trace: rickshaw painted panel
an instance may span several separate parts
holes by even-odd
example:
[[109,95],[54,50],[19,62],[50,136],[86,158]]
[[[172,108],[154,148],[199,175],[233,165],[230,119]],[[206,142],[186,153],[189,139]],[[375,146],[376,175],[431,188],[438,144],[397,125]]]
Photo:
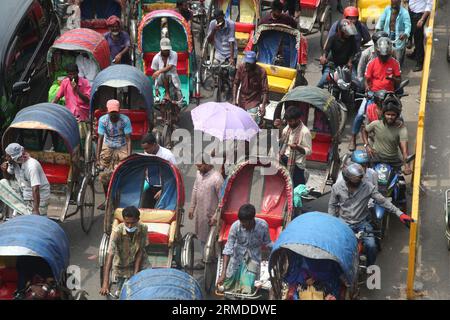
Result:
[[68,109],[59,105],[50,103],[41,103],[23,109],[19,111],[10,126],[5,132],[2,139],[2,143],[5,148],[7,143],[6,138],[8,136],[9,128],[48,129],[56,132],[61,136],[65,143],[67,149],[71,154],[80,146],[80,138],[77,120]]
[[[310,212],[302,215],[296,218],[289,223],[273,246],[271,257],[276,250],[288,245],[290,250],[294,250],[296,244],[297,246],[296,254],[304,255],[309,258],[322,259],[316,255],[321,252],[317,250],[304,250],[305,247],[314,249],[317,248],[324,251],[334,257],[344,272],[349,283],[353,283],[356,276],[358,255],[356,236],[347,224],[341,220],[326,213],[314,212]],[[269,260],[269,270],[271,267],[271,260]],[[315,256],[311,256],[313,251]]]
[[390,5],[390,0],[358,0],[357,2],[357,6],[359,10],[359,17],[360,21],[365,22],[369,19],[373,19],[373,23],[375,23],[378,18],[379,18],[386,7]]
[[154,268],[143,270],[132,277],[124,285],[121,292],[120,297],[121,300],[202,300],[202,292],[200,287],[196,280],[191,276],[184,272],[176,269],[168,268]]
[[61,282],[62,276],[69,264],[70,253],[69,241],[63,229],[58,224],[44,216],[30,215],[16,217],[0,225],[0,248],[3,256],[14,256],[16,252],[15,248],[20,247],[28,249],[35,253],[35,255],[44,259],[48,264],[52,271],[56,281]]
[[239,175],[235,176],[233,181],[230,184],[228,178],[225,184],[231,189],[226,192],[228,193],[227,198],[228,198],[224,206],[224,212],[237,212],[242,204],[247,203],[250,197],[250,191],[254,170],[254,166],[246,166],[243,170],[239,172]]
[[299,0],[301,8],[309,9],[313,9],[317,8],[320,4],[321,0]]
[[106,19],[113,15],[115,15],[120,18],[121,17],[122,5],[125,1],[121,1],[121,3],[115,0],[101,0],[103,1],[95,0],[83,0],[80,5],[81,15],[81,20],[94,19]]
[[69,50],[79,50],[81,49],[90,52],[94,57],[100,68],[100,69],[104,69],[110,65],[110,53],[109,46],[103,35],[93,30],[85,28],[79,28],[77,29],[69,30],[56,39],[47,56],[47,61],[50,62],[54,50],[58,48]]

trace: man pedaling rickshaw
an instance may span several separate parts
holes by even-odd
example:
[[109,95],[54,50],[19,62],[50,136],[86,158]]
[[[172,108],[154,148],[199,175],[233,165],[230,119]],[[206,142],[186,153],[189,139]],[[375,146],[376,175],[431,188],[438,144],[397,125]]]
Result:
[[235,66],[237,57],[238,49],[237,42],[235,36],[235,22],[229,19],[226,19],[223,10],[217,9],[214,13],[214,20],[211,21],[208,30],[207,36],[208,42],[214,44],[215,51],[214,58],[215,62],[222,63],[228,60],[231,66]]
[[265,114],[265,109],[268,103],[268,80],[266,71],[256,63],[256,53],[252,51],[247,51],[243,60],[243,63],[238,67],[234,81],[233,92],[233,104],[242,108],[251,114],[255,120],[255,122],[259,124]]

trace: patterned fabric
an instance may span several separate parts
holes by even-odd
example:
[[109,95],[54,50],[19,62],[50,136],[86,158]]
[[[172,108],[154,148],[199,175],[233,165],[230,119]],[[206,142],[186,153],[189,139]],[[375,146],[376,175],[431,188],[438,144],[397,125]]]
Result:
[[[290,173],[292,174],[295,165],[302,169],[306,168],[305,167],[306,161],[306,157],[312,153],[312,138],[311,134],[309,130],[305,125],[301,124],[297,128],[293,129],[288,126],[283,130],[282,137],[282,145],[280,151],[280,156],[284,155],[288,157],[287,167]],[[305,154],[301,154],[297,151],[291,152],[289,145],[295,143],[304,148],[306,152]]]
[[104,184],[108,184],[111,176],[113,172],[120,162],[125,159],[128,155],[128,150],[126,145],[118,149],[112,149],[104,145],[100,155],[100,164],[104,169],[99,175],[100,181]]
[[147,255],[144,248],[148,245],[147,235],[148,229],[146,225],[138,222],[137,229],[134,233],[127,233],[125,227],[124,223],[121,223],[113,230],[109,244],[108,253],[114,255],[113,262],[113,269],[117,276],[129,278],[134,274],[136,257],[140,250],[143,249],[142,268],[146,267]]
[[[248,259],[254,260],[255,262],[260,263],[261,261],[261,247],[264,246],[271,247],[272,244],[269,233],[269,228],[267,222],[259,218],[255,218],[255,225],[253,229],[249,231],[242,227],[239,220],[233,223],[230,229],[227,242],[223,251],[223,255],[230,255],[230,260],[226,272],[226,278],[231,278],[238,270],[243,263],[247,263]],[[255,273],[259,276],[259,271]]]
[[253,293],[254,283],[257,277],[257,274],[248,270],[247,263],[243,263],[235,273],[229,278],[225,279],[224,283],[224,287],[226,291],[230,291],[236,293],[249,294]]
[[[0,182],[0,201],[4,202],[6,205],[20,214],[28,215],[32,214],[33,206],[33,201],[29,200],[24,200],[20,190],[19,184],[16,180],[12,180],[2,179]],[[40,215],[47,215],[48,207],[48,200],[41,200],[39,208]]]
[[104,143],[110,148],[117,149],[122,147],[126,145],[126,135],[132,134],[132,128],[130,120],[126,115],[121,114],[119,120],[115,123],[111,122],[108,113],[99,118],[98,134],[104,136]]

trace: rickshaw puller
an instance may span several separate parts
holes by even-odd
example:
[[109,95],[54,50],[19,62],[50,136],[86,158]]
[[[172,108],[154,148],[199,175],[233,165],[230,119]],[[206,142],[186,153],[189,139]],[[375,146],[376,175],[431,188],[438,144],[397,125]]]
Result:
[[208,42],[214,44],[215,51],[214,60],[219,63],[227,61],[233,66],[235,66],[238,52],[238,48],[237,43],[235,36],[235,22],[229,19],[226,19],[223,10],[217,9],[214,13],[214,20],[211,21],[208,28],[207,36]]
[[398,216],[401,222],[408,227],[413,219],[395,206],[377,190],[375,186],[363,179],[365,174],[364,169],[358,164],[354,163],[343,169],[343,180],[337,182],[332,187],[328,208],[328,213],[344,220],[355,233],[362,231],[368,234],[363,239],[367,257],[367,261],[369,266],[375,263],[377,252],[377,247],[374,236],[371,232],[373,231],[373,227],[370,222],[370,217],[368,205],[371,198],[379,205]]
[[252,51],[247,51],[243,60],[243,63],[238,67],[234,81],[233,92],[233,104],[242,108],[251,114],[252,114],[258,124],[265,114],[265,109],[268,103],[268,94],[269,90],[268,85],[268,80],[266,71],[256,63],[256,53]]
[[261,247],[264,246],[271,249],[273,243],[271,242],[268,225],[266,221],[262,219],[256,218],[256,211],[254,206],[250,204],[245,204],[239,208],[238,215],[239,220],[234,222],[230,229],[227,242],[223,251],[223,264],[222,273],[219,278],[217,284],[219,288],[223,285],[225,291],[232,291],[237,293],[250,294],[253,292],[254,282],[259,276],[261,259]]
[[110,51],[110,58],[112,63],[119,64],[131,64],[131,62],[129,54],[129,50],[131,46],[131,43],[129,34],[121,29],[121,21],[118,17],[113,15],[107,19],[107,25],[110,30],[110,32],[104,34],[104,36],[107,41],[109,45]]
[[104,270],[104,278],[100,294],[105,295],[109,294],[110,274],[111,266],[118,279],[118,291],[119,293],[125,281],[140,271],[146,268],[148,264],[147,259],[146,247],[148,243],[147,235],[148,231],[148,226],[140,222],[140,212],[134,205],[123,209],[122,214],[123,218],[123,222],[113,229],[108,249],[108,253]]
[[[120,109],[120,102],[112,99],[107,101],[107,105],[106,106],[108,113],[99,118],[98,124],[97,162],[104,171],[100,173],[99,178],[103,185],[104,189],[106,195],[111,174],[120,162],[131,155],[131,138],[132,128],[130,120],[127,116],[119,113]],[[105,204],[103,203],[97,209],[104,210]]]
[[22,146],[16,143],[11,143],[5,148],[6,158],[6,162],[2,163],[1,168],[4,178],[0,182],[0,200],[7,204],[11,204],[11,208],[22,214],[28,214],[47,215],[48,203],[50,196],[50,186],[40,163],[26,152]]
[[181,83],[176,69],[178,58],[177,52],[173,51],[172,48],[170,39],[166,38],[162,38],[160,42],[160,48],[161,50],[153,59],[151,67],[154,72],[152,77],[155,81],[155,95],[160,96],[159,88],[163,87],[165,91],[164,100],[173,101],[170,95],[172,87],[174,89],[177,101],[175,103],[180,109],[183,105],[183,98],[181,90]]

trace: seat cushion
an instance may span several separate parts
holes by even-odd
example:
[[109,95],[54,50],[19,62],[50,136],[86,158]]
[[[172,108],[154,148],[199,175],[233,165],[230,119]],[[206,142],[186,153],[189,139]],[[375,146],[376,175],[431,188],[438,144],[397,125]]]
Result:
[[14,292],[16,291],[17,287],[17,283],[15,282],[2,282],[4,283],[0,283],[0,300],[12,300],[13,298]]
[[50,184],[67,184],[68,179],[70,171],[70,166],[68,165],[53,164],[45,163],[41,163],[44,172]]
[[17,282],[18,280],[18,274],[15,267],[3,267],[1,268],[0,269],[0,284],[2,281],[7,282]]
[[153,244],[163,244],[167,245],[169,242],[170,233],[170,229],[171,225],[167,223],[144,223],[147,225],[148,229],[148,240],[150,245]]
[[304,9],[314,9],[318,7],[320,3],[320,0],[301,0],[301,8]]
[[312,148],[312,153],[311,155],[307,157],[307,160],[327,163],[328,161],[328,156],[331,144],[332,139],[330,134],[320,133],[313,133]]
[[[178,75],[185,75],[189,74],[190,70],[189,69],[189,53],[187,52],[177,52],[178,56],[177,65],[177,71]],[[153,75],[154,71],[151,67],[153,59],[157,52],[148,52],[144,54],[145,70],[145,74],[149,76]]]
[[295,81],[295,80],[272,76],[268,76],[268,80],[269,90],[271,92],[286,94],[289,90]]

